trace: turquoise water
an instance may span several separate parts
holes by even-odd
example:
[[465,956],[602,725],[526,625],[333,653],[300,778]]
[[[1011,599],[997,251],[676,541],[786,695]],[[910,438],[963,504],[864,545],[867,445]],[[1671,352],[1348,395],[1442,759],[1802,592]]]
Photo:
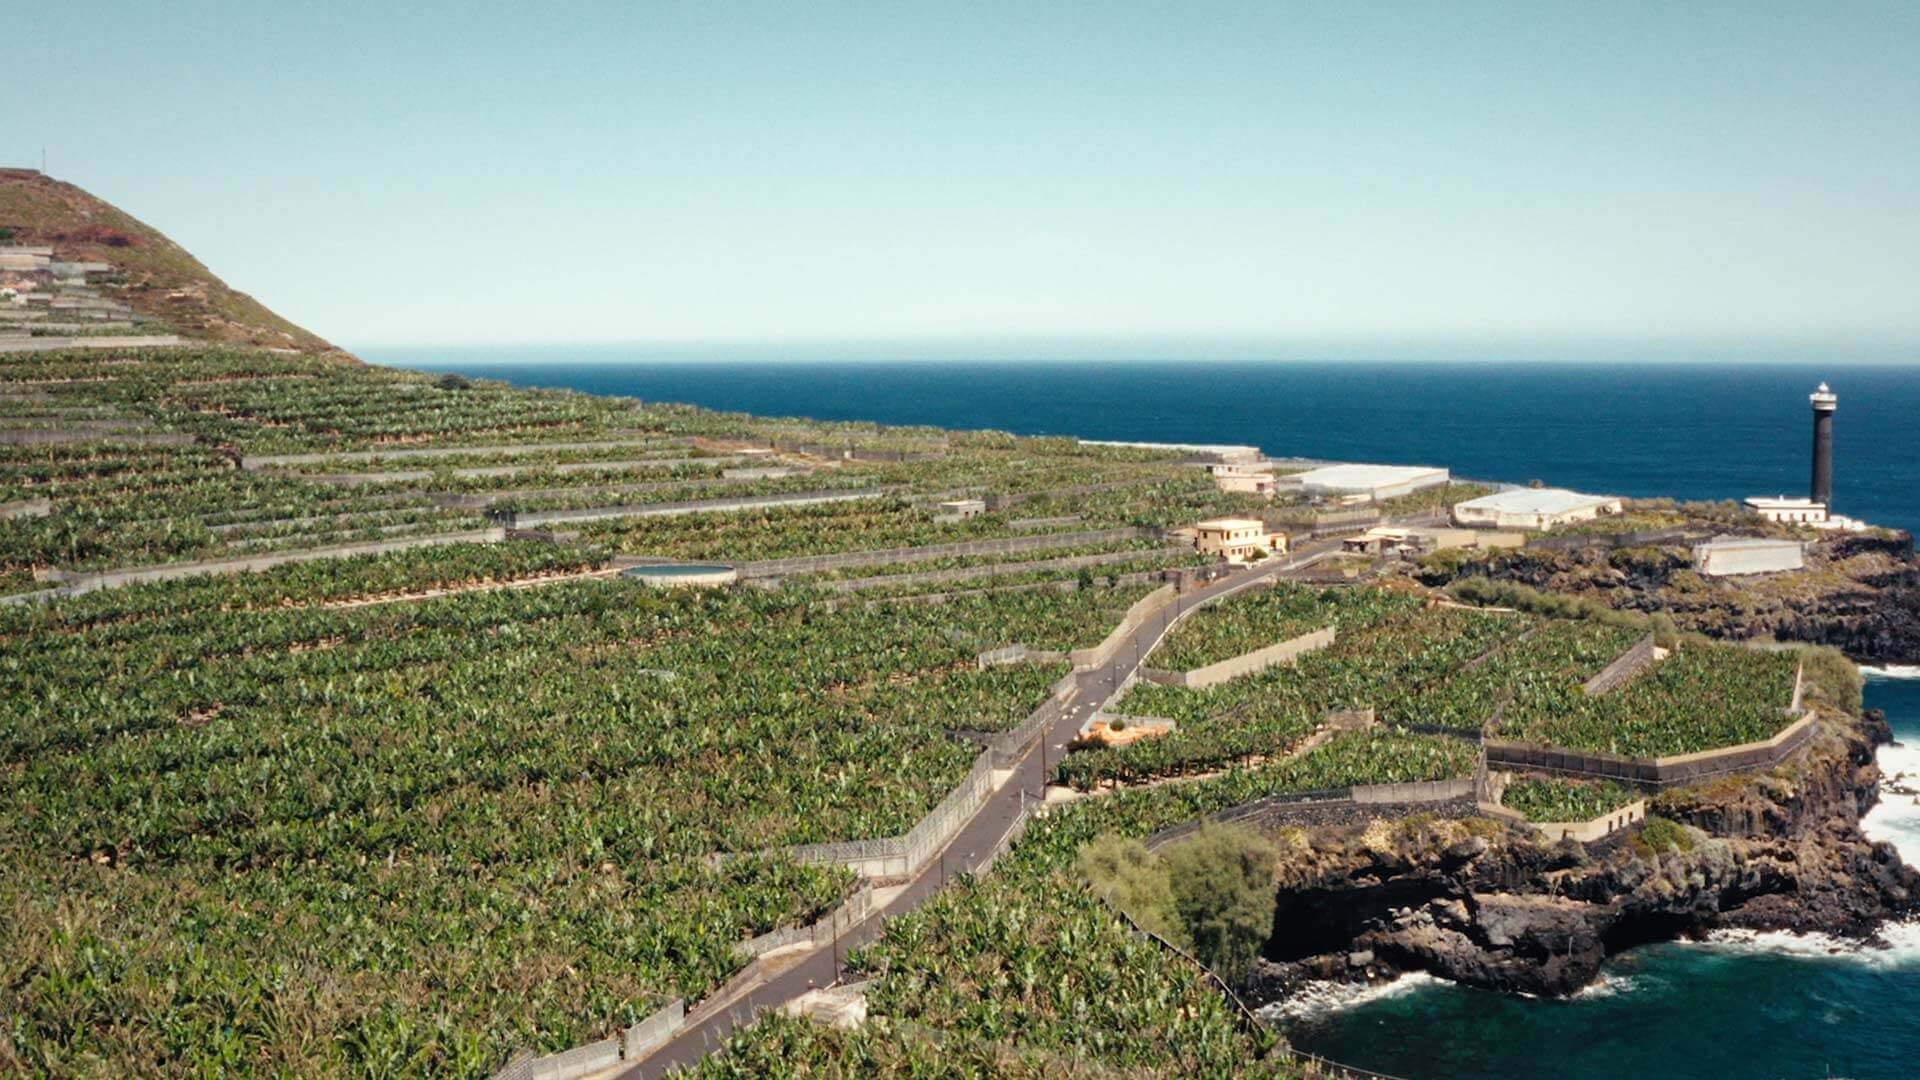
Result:
[[[1356,1066],[1423,1080],[1554,1076],[1574,1080],[1620,1077],[1908,1078],[1920,1073],[1920,927],[1890,927],[1888,949],[1863,949],[1824,939],[1783,935],[1733,936],[1697,944],[1665,944],[1636,949],[1609,962],[1604,982],[1570,1001],[1554,1002],[1508,997],[1429,979],[1404,980],[1387,991],[1282,1021],[1291,1038],[1306,1049]],[[1867,703],[1888,710],[1897,737],[1920,749],[1920,679],[1870,679]],[[1869,834],[1903,845],[1910,861],[1920,854],[1920,814],[1911,799],[1890,795],[1869,821]],[[1911,769],[1920,779],[1920,750],[1897,747],[1882,751],[1882,766],[1890,773]]]
[[[1162,363],[637,363],[620,348],[537,350],[362,350],[371,359],[413,367],[743,411],[1101,438],[1259,444],[1273,454],[1446,465],[1465,477],[1550,483],[1624,495],[1719,499],[1806,491],[1808,464],[1808,391],[1826,379],[1842,397],[1836,428],[1836,507],[1880,524],[1919,530],[1920,370],[1829,365],[1682,366],[1320,363],[1179,365]],[[1890,930],[1895,948],[1865,951],[1784,936],[1647,947],[1615,959],[1603,984],[1567,1003],[1509,998],[1432,981],[1407,980],[1384,993],[1307,1012],[1285,1022],[1300,1045],[1338,1060],[1406,1077],[1910,1077],[1920,1070],[1920,928]],[[1868,697],[1915,747],[1882,750],[1883,769],[1920,776],[1920,680],[1874,679]],[[1868,823],[1870,833],[1920,860],[1920,806],[1890,793]]]

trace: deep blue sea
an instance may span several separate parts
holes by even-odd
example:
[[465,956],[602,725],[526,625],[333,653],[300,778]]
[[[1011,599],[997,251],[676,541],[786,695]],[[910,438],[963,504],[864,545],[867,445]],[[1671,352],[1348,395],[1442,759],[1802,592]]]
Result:
[[1920,496],[1911,469],[1920,462],[1920,367],[1771,364],[1753,366],[1541,363],[1093,362],[676,362],[613,346],[536,348],[368,348],[360,353],[374,361],[429,370],[454,370],[526,385],[555,386],[770,415],[865,420],[1113,439],[1258,444],[1273,455],[1448,466],[1460,477],[1550,484],[1612,494],[1713,500],[1764,494],[1806,495],[1810,465],[1810,392],[1825,379],[1840,396],[1835,438],[1837,510],[1878,523],[1920,530]]
[[[1823,379],[1836,390],[1836,509],[1887,526],[1920,530],[1920,369],[1827,364],[1703,365],[1070,362],[1066,363],[670,362],[633,349],[557,347],[534,349],[364,349],[362,356],[396,365],[757,413],[1142,440],[1257,444],[1275,455],[1449,466],[1461,477],[1550,484],[1624,495],[1712,499],[1807,492],[1810,435],[1807,395]],[[1297,1044],[1331,1058],[1403,1077],[1902,1078],[1920,1075],[1920,925],[1889,928],[1890,948],[1861,949],[1826,940],[1774,935],[1644,947],[1614,959],[1603,982],[1569,1002],[1508,998],[1418,977],[1363,994],[1331,993],[1283,1020]],[[1920,778],[1920,668],[1870,678],[1867,704],[1886,709],[1903,744],[1881,751],[1883,769]],[[1920,865],[1920,803],[1889,793],[1866,823]]]

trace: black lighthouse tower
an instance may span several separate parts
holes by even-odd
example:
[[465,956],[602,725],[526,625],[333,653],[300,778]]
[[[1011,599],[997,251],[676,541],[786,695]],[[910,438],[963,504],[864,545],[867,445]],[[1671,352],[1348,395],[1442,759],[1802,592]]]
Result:
[[1824,381],[1810,397],[1814,418],[1810,500],[1831,509],[1832,491],[1832,437],[1833,417],[1837,407],[1837,396],[1832,392]]

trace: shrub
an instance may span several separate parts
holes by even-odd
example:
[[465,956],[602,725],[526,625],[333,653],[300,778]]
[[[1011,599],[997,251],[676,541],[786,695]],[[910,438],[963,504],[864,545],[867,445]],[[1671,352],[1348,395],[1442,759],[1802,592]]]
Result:
[[469,389],[473,386],[471,380],[458,373],[449,372],[441,375],[436,381],[436,386],[443,391],[460,391]]
[[1271,937],[1277,900],[1273,874],[1278,855],[1273,845],[1255,832],[1241,827],[1206,825],[1192,838],[1167,849],[1162,860],[1170,879],[1176,910],[1197,958],[1225,980],[1241,980],[1262,945]]
[[1094,890],[1144,928],[1182,947],[1189,947],[1191,943],[1179,918],[1167,869],[1138,839],[1109,834],[1098,838],[1082,849],[1076,860],[1076,870]]
[[1645,820],[1634,842],[1634,851],[1643,856],[1651,856],[1672,850],[1684,852],[1691,851],[1694,845],[1693,836],[1685,827],[1669,819],[1650,815]]

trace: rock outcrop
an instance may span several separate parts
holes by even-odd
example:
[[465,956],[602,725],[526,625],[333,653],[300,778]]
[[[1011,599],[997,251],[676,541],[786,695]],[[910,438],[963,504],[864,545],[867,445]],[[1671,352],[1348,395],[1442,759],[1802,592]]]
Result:
[[1595,845],[1545,842],[1526,829],[1484,820],[1421,820],[1291,833],[1278,873],[1280,894],[1274,935],[1248,981],[1251,1000],[1274,1001],[1303,979],[1366,980],[1417,969],[1479,987],[1552,996],[1570,994],[1595,978],[1605,957],[1638,944],[1697,935],[1722,927],[1819,932],[1869,938],[1886,919],[1911,911],[1920,895],[1920,876],[1887,845],[1869,842],[1858,829],[1859,818],[1875,797],[1879,775],[1872,749],[1889,738],[1884,718],[1870,712],[1855,723],[1832,719],[1800,758],[1768,774],[1727,779],[1658,797],[1654,812],[1682,825],[1646,835],[1638,827]]
[[1911,534],[1840,534],[1812,544],[1804,572],[1751,577],[1707,578],[1694,572],[1685,545],[1611,549],[1599,546],[1566,550],[1533,547],[1491,553],[1485,558],[1462,562],[1430,562],[1417,572],[1428,585],[1443,585],[1462,577],[1483,576],[1567,595],[1594,599],[1620,609],[1669,614],[1680,628],[1736,641],[1762,636],[1837,647],[1858,660],[1877,662],[1920,662],[1920,568]]

